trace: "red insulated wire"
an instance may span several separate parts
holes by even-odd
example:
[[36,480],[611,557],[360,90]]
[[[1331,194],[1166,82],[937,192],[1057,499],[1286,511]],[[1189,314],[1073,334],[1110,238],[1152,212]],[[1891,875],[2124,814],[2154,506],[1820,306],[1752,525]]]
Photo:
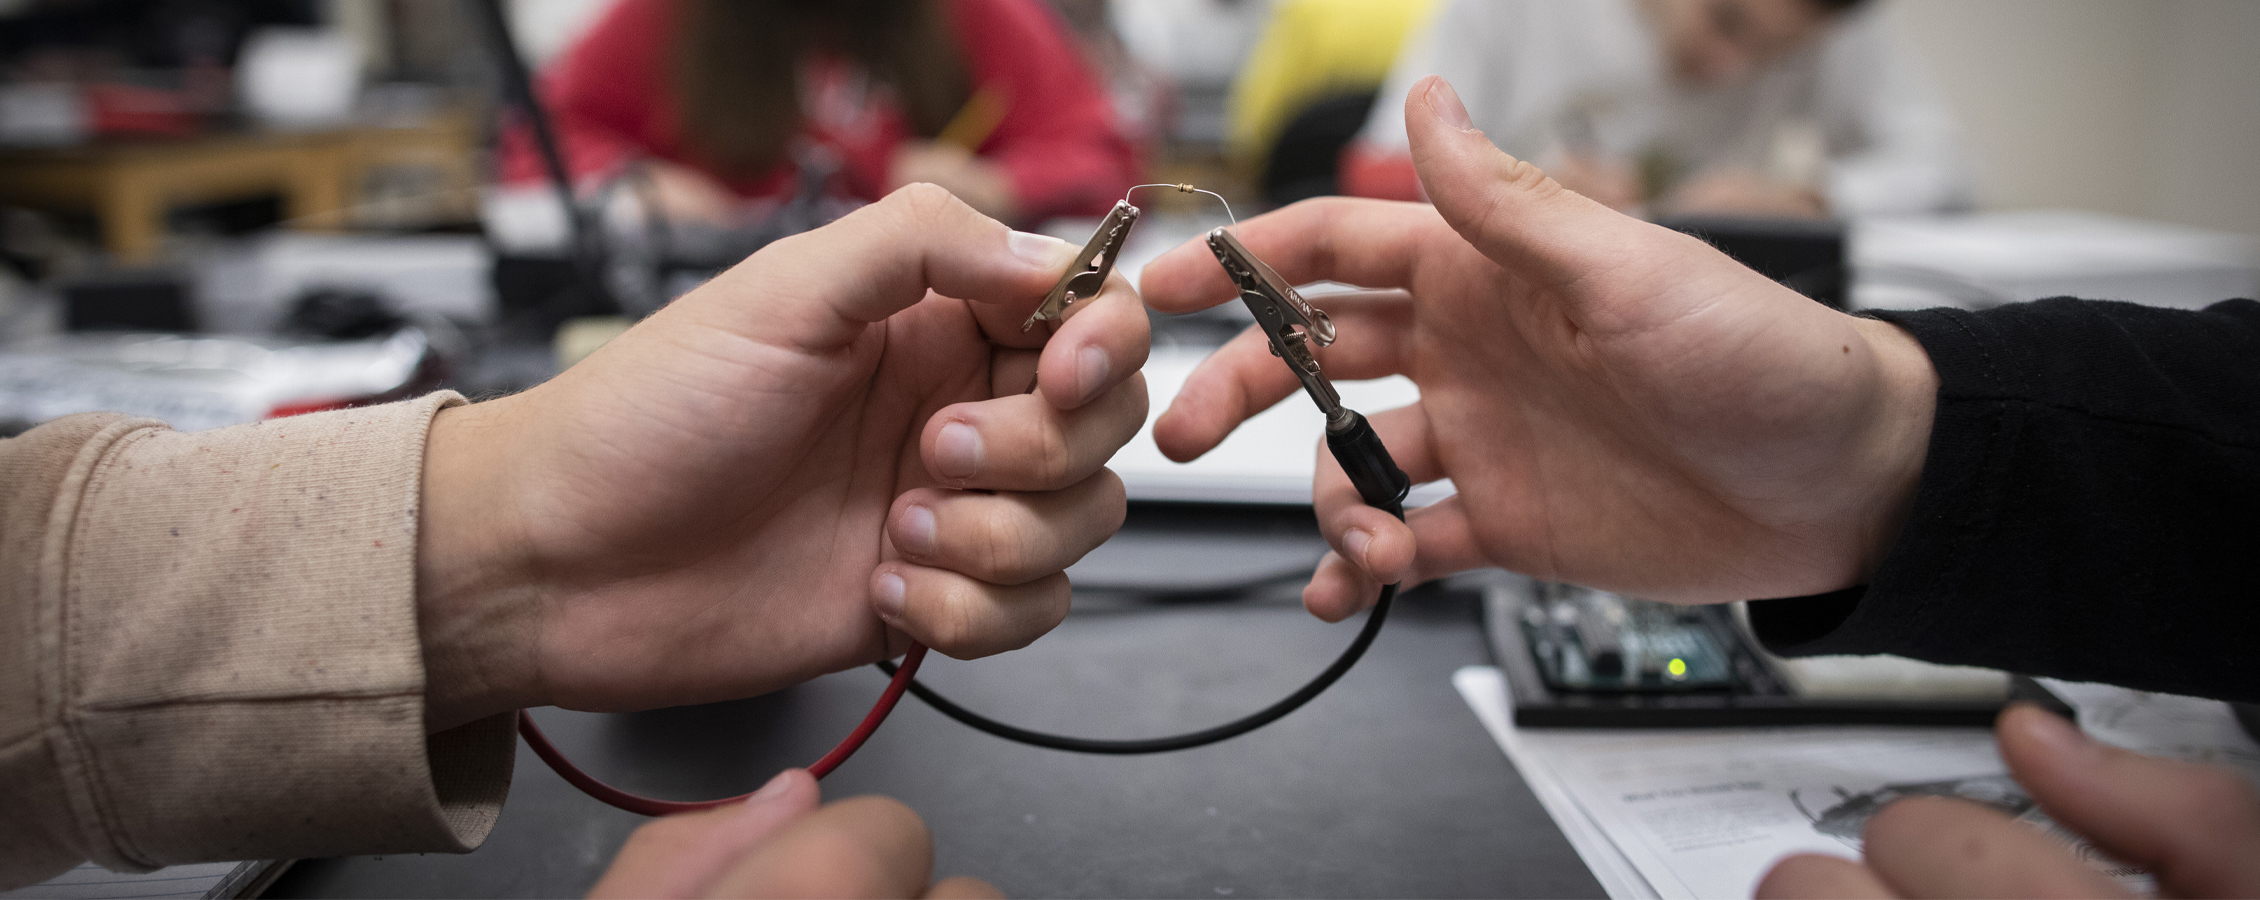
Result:
[[[608,785],[582,771],[563,756],[546,737],[528,714],[521,710],[518,718],[519,732],[531,748],[561,777],[593,798],[618,808],[641,815],[656,816],[707,809],[742,801],[751,794],[706,801],[667,801],[630,793]],[[808,769],[815,778],[822,779],[858,750],[895,708],[927,653],[926,646],[913,643],[880,698],[856,729]]]

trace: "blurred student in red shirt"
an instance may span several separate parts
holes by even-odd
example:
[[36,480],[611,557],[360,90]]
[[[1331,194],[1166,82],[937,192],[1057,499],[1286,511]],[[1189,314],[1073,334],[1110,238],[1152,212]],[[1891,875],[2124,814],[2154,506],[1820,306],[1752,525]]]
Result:
[[[828,150],[840,167],[832,189],[848,197],[873,201],[905,183],[939,183],[982,212],[1008,223],[1027,223],[1054,215],[1101,214],[1134,182],[1140,163],[1112,108],[1049,7],[1030,0],[620,0],[579,43],[545,72],[540,89],[556,121],[570,170],[584,183],[610,177],[632,161],[647,163],[661,205],[674,216],[726,223],[747,199],[789,197],[799,188],[796,155],[813,146]],[[504,180],[534,180],[543,173],[525,130],[515,128],[502,143]]]

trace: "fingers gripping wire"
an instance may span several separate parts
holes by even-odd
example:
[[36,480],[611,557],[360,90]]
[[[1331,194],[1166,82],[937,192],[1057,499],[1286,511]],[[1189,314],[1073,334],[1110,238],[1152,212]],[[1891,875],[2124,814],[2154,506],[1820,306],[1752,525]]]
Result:
[[1182,193],[1201,193],[1214,197],[1224,205],[1228,218],[1237,224],[1227,200],[1219,194],[1187,184],[1147,184],[1134,186],[1109,210],[1080,252],[1021,327],[1023,333],[1030,331],[1041,321],[1062,322],[1078,303],[1095,297],[1102,291],[1133,228],[1142,214],[1141,210],[1129,202],[1131,195],[1141,188],[1173,188]]
[[[518,715],[518,731],[533,751],[562,778],[593,798],[622,810],[648,816],[656,816],[709,809],[744,801],[751,793],[709,801],[670,801],[642,796],[618,789],[589,775],[570,762],[546,737],[527,711],[521,710]],[[807,768],[813,778],[822,779],[861,747],[893,710],[928,652],[926,647],[914,643],[904,657],[900,670],[890,670],[891,680],[881,697],[857,728],[823,757]]]
[[[1286,362],[1327,417],[1327,445],[1368,504],[1401,518],[1410,483],[1362,415],[1343,407],[1308,345],[1327,346],[1335,337],[1332,323],[1222,227],[1210,232],[1209,245],[1268,335],[1275,353]],[[1028,730],[998,722],[957,704],[914,679],[928,649],[914,642],[900,665],[882,661],[876,665],[891,677],[887,689],[857,729],[808,770],[822,779],[866,741],[907,692],[960,723],[1006,740],[1070,752],[1125,755],[1171,752],[1219,742],[1256,730],[1299,709],[1340,679],[1368,650],[1385,622],[1399,587],[1384,585],[1359,633],[1337,658],[1308,683],[1281,700],[1245,717],[1206,729],[1161,738],[1120,740],[1067,737]],[[1096,295],[1139,212],[1127,202],[1130,191],[1159,186],[1214,196],[1232,213],[1224,197],[1188,184],[1153,184],[1131,187],[1029,322],[1062,318],[1074,300]],[[633,813],[659,815],[710,808],[743,800],[743,796],[711,801],[681,802],[642,797],[607,785],[576,768],[549,742],[530,716],[520,712],[518,728],[531,748],[563,778],[598,800]]]
[[[1210,250],[1241,290],[1241,297],[1264,329],[1274,350],[1290,367],[1327,418],[1327,445],[1366,503],[1404,519],[1402,504],[1410,489],[1410,478],[1397,467],[1380,438],[1362,415],[1343,406],[1308,345],[1329,345],[1336,337],[1332,323],[1223,227],[1209,233]],[[1362,657],[1382,627],[1398,589],[1395,584],[1384,586],[1359,634],[1338,658],[1310,682],[1277,703],[1245,717],[1212,728],[1168,737],[1137,740],[1110,740],[1067,737],[1036,732],[1001,723],[964,708],[914,680],[908,690],[935,709],[967,726],[1015,742],[1072,752],[1127,755],[1176,751],[1218,742],[1253,731],[1296,710],[1327,689]],[[1141,185],[1192,191],[1191,185]],[[882,661],[878,666],[892,676],[900,671]]]
[[[1250,715],[1210,728],[1167,737],[1144,739],[1097,739],[1062,736],[1027,730],[990,719],[948,699],[913,679],[908,686],[911,693],[938,711],[968,727],[1011,741],[1061,751],[1108,755],[1136,755],[1178,751],[1220,742],[1251,732],[1296,711],[1331,686],[1361,659],[1381,630],[1398,589],[1397,584],[1384,585],[1361,630],[1339,657],[1316,677],[1285,698]],[[883,661],[877,667],[893,676],[903,670]],[[1389,509],[1392,513],[1402,517],[1401,509]]]

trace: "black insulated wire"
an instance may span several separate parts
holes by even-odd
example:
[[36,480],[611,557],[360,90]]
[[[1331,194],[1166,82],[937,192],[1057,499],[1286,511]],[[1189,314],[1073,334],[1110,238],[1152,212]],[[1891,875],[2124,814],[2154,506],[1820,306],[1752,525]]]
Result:
[[[1358,635],[1334,662],[1309,682],[1283,699],[1250,715],[1208,729],[1167,737],[1144,739],[1099,739],[1071,737],[1026,730],[994,720],[961,706],[914,679],[907,689],[918,699],[957,722],[989,734],[1018,743],[1071,752],[1111,755],[1137,755],[1177,751],[1219,742],[1251,732],[1292,713],[1329,688],[1360,660],[1381,630],[1399,588],[1392,583],[1383,587]],[[882,661],[877,666],[891,678],[897,669],[892,662]],[[1382,507],[1402,520],[1403,514],[1400,503]]]

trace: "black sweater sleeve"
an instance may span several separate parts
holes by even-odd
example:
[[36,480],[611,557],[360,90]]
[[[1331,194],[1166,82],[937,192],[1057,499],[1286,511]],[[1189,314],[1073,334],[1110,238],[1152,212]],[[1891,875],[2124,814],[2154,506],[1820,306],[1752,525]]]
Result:
[[1975,312],[1939,310],[1874,314],[1911,332],[1928,352],[1941,378],[1935,423],[1909,523],[1868,586],[1817,597],[1753,602],[1751,619],[1761,641],[1783,655],[1891,653],[1928,660],[2260,703],[2260,302],[2232,299],[2198,312],[2056,298]]

